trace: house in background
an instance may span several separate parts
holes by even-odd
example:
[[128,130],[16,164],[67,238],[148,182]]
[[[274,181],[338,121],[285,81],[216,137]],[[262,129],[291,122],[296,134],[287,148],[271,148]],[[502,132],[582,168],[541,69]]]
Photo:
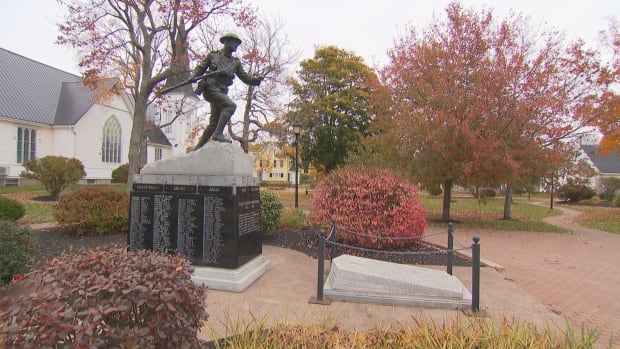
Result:
[[618,149],[613,149],[610,153],[603,156],[599,145],[581,145],[581,150],[584,155],[584,157],[595,170],[597,174],[592,180],[592,186],[599,192],[601,181],[601,179],[611,177],[620,178],[620,157]]
[[[128,161],[129,143],[132,126],[134,105],[131,96],[123,92],[101,102],[95,100],[94,91],[83,86],[81,77],[54,68],[0,48],[0,186],[20,185],[20,174],[24,171],[23,162],[52,155],[79,159],[84,164],[86,175],[82,181],[88,183],[110,183],[112,171]],[[153,161],[186,152],[187,135],[193,126],[195,111],[182,114],[172,125],[164,129],[155,128],[147,132],[147,161]],[[148,119],[162,122],[178,109],[179,103],[189,101],[188,105],[199,102],[197,97],[171,93],[158,108],[150,108]],[[187,110],[197,110],[192,104]]]
[[255,159],[254,170],[260,182],[273,184],[277,183],[288,184],[295,184],[295,172],[294,161],[284,154],[281,150],[275,143],[266,142],[262,144],[254,146],[255,151],[252,153]]
[[[254,158],[254,170],[255,174],[261,183],[266,185],[279,184],[290,186],[295,185],[295,162],[291,156],[284,151],[274,142],[255,143],[251,147],[251,153]],[[312,165],[306,169],[300,166],[298,173],[298,183],[301,183],[302,175],[307,175],[307,179],[312,183],[316,182],[318,175],[317,171]]]
[[[251,153],[254,158],[254,173],[262,184],[270,184],[295,185],[295,164],[293,159],[283,151],[279,147],[275,142],[265,142],[263,143],[253,144]],[[301,176],[303,170],[300,167],[299,176]]]

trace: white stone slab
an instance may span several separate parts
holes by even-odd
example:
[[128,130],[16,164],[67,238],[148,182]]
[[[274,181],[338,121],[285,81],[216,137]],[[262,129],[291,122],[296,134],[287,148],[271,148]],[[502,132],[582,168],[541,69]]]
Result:
[[329,299],[362,302],[430,307],[453,308],[463,308],[471,306],[471,294],[457,278],[442,271],[414,266],[393,263],[347,255],[343,255],[333,259],[330,272],[324,286],[324,296]]
[[192,278],[193,283],[206,285],[210,289],[237,292],[242,292],[256,280],[270,269],[270,263],[264,256],[260,255],[236,269],[231,269],[208,267],[194,266],[194,272]]

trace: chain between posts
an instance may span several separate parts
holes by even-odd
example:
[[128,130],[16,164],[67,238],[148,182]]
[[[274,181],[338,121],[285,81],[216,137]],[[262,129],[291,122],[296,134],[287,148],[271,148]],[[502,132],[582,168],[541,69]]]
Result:
[[[330,229],[330,234],[326,237],[325,230],[321,229],[319,234],[318,255],[317,290],[316,298],[311,298],[309,303],[330,304],[329,300],[324,299],[324,275],[325,243],[331,244],[330,256],[333,259],[336,253],[335,246],[339,246],[365,252],[381,253],[401,255],[412,255],[447,254],[448,258],[447,274],[452,275],[453,260],[454,252],[463,250],[472,249],[472,299],[471,310],[474,312],[480,312],[480,250],[479,237],[474,235],[473,239],[474,243],[470,247],[466,247],[455,249],[453,247],[454,236],[453,223],[449,223],[448,234],[448,248],[445,250],[426,252],[386,251],[380,250],[368,249],[336,242],[337,234],[337,227],[335,219],[332,219],[332,225]],[[341,230],[351,233],[355,233],[350,231],[341,228]],[[368,234],[357,234],[363,236]]]

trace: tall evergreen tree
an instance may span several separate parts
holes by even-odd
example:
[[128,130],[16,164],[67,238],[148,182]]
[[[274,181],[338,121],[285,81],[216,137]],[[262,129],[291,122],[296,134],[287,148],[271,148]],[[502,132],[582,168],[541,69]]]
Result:
[[329,172],[344,163],[349,153],[369,132],[369,126],[375,115],[371,106],[371,98],[373,90],[379,83],[374,71],[364,63],[362,58],[351,52],[332,46],[328,46],[317,49],[313,58],[302,61],[298,80],[291,81],[294,97],[287,115],[289,122],[297,121],[302,124],[303,132],[300,140],[301,156],[305,161],[313,163],[315,167],[324,169]]

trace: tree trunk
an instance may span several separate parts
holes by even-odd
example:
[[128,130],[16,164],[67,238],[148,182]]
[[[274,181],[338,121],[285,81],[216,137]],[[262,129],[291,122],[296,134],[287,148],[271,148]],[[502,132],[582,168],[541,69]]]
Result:
[[249,85],[247,89],[245,100],[245,106],[243,116],[242,139],[240,140],[241,146],[245,153],[249,153],[249,136],[250,114],[252,105],[254,86]]
[[451,197],[452,183],[452,179],[449,179],[444,182],[444,193],[443,197],[442,216],[442,222],[449,222],[450,220],[450,213]]
[[327,175],[331,173],[331,172],[337,168],[338,167],[334,164],[329,163],[331,164],[325,164],[325,174]]
[[550,208],[551,210],[554,209],[554,178],[552,175],[551,179],[551,183],[550,198]]
[[136,99],[133,115],[133,124],[130,139],[129,152],[128,156],[129,160],[128,174],[127,191],[131,191],[133,182],[133,175],[139,173],[140,167],[146,154],[146,146],[144,137],[144,133],[146,112],[146,99],[142,96],[138,95]]
[[512,218],[511,212],[512,196],[512,188],[510,184],[506,184],[505,194],[504,209],[503,219],[506,220],[511,220]]

